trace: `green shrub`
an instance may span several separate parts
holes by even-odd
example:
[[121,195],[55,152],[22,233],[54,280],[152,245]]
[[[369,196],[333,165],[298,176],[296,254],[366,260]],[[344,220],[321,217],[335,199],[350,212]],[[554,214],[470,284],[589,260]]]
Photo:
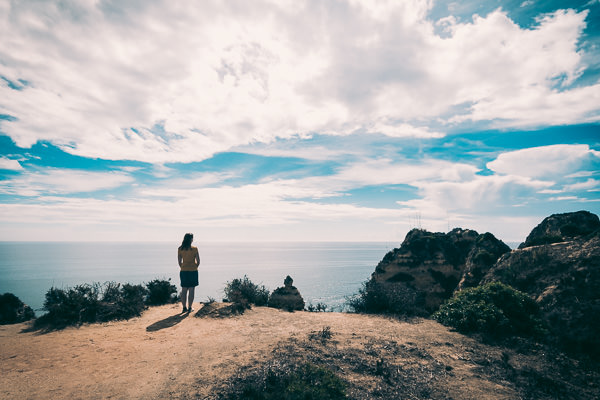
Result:
[[409,316],[423,315],[427,314],[424,308],[424,299],[423,295],[401,283],[389,282],[377,282],[370,280],[364,283],[358,294],[351,297],[347,298],[347,303],[350,308],[359,313],[372,313],[376,314],[387,313]]
[[239,303],[243,305],[249,305],[253,304],[257,306],[263,306],[267,304],[269,297],[269,290],[263,285],[257,285],[250,281],[250,280],[245,274],[242,279],[236,278],[229,282],[227,282],[224,290],[225,296],[224,301]]
[[171,284],[170,280],[163,280],[155,279],[146,284],[146,286],[148,293],[146,300],[146,304],[154,306],[167,304],[177,302],[177,287]]
[[493,338],[503,338],[514,335],[540,337],[546,333],[540,315],[540,311],[536,303],[525,294],[499,282],[493,282],[485,285],[466,289],[459,292],[441,306],[439,310],[432,317],[445,325],[453,327],[462,333],[480,333]]
[[7,324],[12,324],[27,321],[35,317],[34,311],[28,306],[23,303],[18,297],[11,293],[5,293],[0,296],[0,325]]
[[282,370],[269,369],[263,378],[257,382],[247,383],[242,389],[240,393],[233,393],[228,396],[229,399],[268,400],[334,400],[346,398],[345,386],[342,380],[331,371],[327,369],[310,363],[307,363],[299,367],[289,370]]
[[109,282],[104,285],[96,284],[88,284],[78,285],[72,288],[60,289],[52,287],[46,294],[43,309],[48,312],[36,320],[35,326],[40,327],[45,326],[50,328],[59,329],[71,325],[78,325],[84,323],[89,323],[131,318],[140,315],[145,308],[144,299],[148,291],[142,285],[120,284],[113,282]]

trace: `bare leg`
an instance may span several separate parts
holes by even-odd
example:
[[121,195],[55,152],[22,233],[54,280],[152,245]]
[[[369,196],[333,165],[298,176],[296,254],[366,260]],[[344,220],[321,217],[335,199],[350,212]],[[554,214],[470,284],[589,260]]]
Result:
[[192,288],[188,288],[188,310],[192,310],[192,304],[194,299],[195,291],[195,287],[190,287]]
[[186,299],[188,294],[189,288],[185,287],[182,287],[181,296],[180,294],[181,300],[181,302],[184,310],[185,312],[186,306]]

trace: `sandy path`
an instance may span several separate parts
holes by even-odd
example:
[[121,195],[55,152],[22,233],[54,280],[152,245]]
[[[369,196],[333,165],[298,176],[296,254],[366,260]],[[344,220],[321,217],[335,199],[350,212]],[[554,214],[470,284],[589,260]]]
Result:
[[[382,317],[341,313],[286,312],[267,308],[255,308],[240,316],[222,319],[186,317],[179,317],[180,305],[170,305],[148,309],[141,317],[132,320],[70,328],[52,333],[25,332],[26,324],[0,326],[0,398],[7,399],[117,399],[205,398],[215,384],[232,374],[238,367],[267,359],[276,344],[293,337],[302,339],[326,326],[330,326],[338,346],[359,348],[373,338],[422,347],[437,360],[452,368],[454,378],[446,383],[454,399],[467,398],[489,399],[514,398],[515,394],[509,385],[500,385],[479,376],[476,366],[468,357],[469,352],[481,350],[481,344],[450,331],[435,322],[426,320],[415,323],[407,323]],[[493,348],[488,348],[490,357],[500,357]]]

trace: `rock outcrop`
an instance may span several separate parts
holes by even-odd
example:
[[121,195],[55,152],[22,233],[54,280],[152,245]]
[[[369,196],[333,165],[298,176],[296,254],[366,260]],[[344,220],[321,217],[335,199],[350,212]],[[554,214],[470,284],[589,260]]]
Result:
[[287,310],[288,311],[303,310],[305,303],[300,293],[297,288],[293,286],[293,279],[288,275],[284,281],[284,286],[275,289],[269,298],[268,305],[270,307]]
[[[491,265],[496,261],[497,257],[509,248],[489,233],[482,235],[473,230],[457,228],[447,233],[432,233],[424,230],[414,229],[408,233],[400,248],[395,249],[387,254],[377,266],[371,278],[372,282],[385,285],[387,291],[392,286],[404,286],[408,291],[415,292],[414,298],[423,304],[407,304],[408,308],[413,309],[422,307],[426,313],[430,313],[438,309],[441,304],[453,294],[459,282],[464,281],[464,286],[472,285],[476,280],[480,279]],[[463,279],[468,263],[470,279]],[[398,292],[407,292],[403,289]]]
[[483,278],[496,262],[502,255],[511,251],[510,247],[490,233],[488,232],[478,236],[473,247],[469,253],[466,260],[464,272],[456,290],[462,290],[466,288],[478,286]]
[[524,243],[520,244],[519,249],[539,245],[570,241],[589,234],[600,229],[600,221],[597,215],[586,211],[579,211],[570,213],[554,214],[544,219],[539,225],[535,227],[527,237]]
[[11,293],[5,293],[0,296],[0,325],[18,323],[30,320],[35,318],[35,313],[30,307],[22,302],[18,297]]
[[[600,358],[600,273],[600,230],[589,232],[598,222],[598,216],[587,212],[572,213],[553,215],[547,218],[534,229],[519,249],[503,255],[482,280],[482,284],[498,280],[530,295],[539,305],[552,336],[566,349],[581,353],[591,354],[596,358]],[[558,242],[540,245],[540,238],[561,238]]]

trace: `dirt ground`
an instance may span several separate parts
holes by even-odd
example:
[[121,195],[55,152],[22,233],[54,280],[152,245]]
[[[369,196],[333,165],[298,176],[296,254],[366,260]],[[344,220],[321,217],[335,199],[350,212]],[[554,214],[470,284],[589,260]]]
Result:
[[[489,346],[455,332],[433,321],[423,319],[406,322],[386,317],[343,313],[286,312],[269,308],[255,307],[241,315],[224,318],[197,317],[195,312],[180,315],[180,304],[149,308],[141,317],[125,321],[80,326],[47,333],[31,330],[29,323],[0,326],[0,399],[218,399],[223,391],[267,365],[276,366],[279,359],[291,362],[308,361],[328,367],[348,383],[348,397],[357,399],[380,398],[486,399],[555,398],[591,399],[600,397],[598,373],[579,371],[577,362],[564,357],[548,354],[543,348],[520,351],[505,347]],[[194,307],[202,313],[202,303]]]

